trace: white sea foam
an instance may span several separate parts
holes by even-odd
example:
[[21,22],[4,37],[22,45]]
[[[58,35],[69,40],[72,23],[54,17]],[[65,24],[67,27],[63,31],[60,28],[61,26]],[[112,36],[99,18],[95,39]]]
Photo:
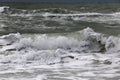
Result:
[[[60,33],[54,34],[34,34],[36,35],[31,34],[30,36],[27,34],[13,33],[6,35],[0,36],[0,79],[3,80],[64,80],[68,79],[73,80],[94,80],[115,79],[119,79],[119,74],[120,68],[119,70],[120,60],[119,56],[120,52],[120,38],[116,36],[110,36],[100,33],[95,32],[92,28],[87,28],[85,29],[77,32],[61,34]],[[19,10],[10,9],[14,11],[10,14],[7,15],[8,18],[9,15],[11,20],[19,18],[18,20],[25,18],[31,20],[35,20],[33,19],[37,17],[38,19],[47,20],[52,20],[60,22],[66,24],[67,18],[69,18],[78,21],[80,20],[83,21],[102,23],[114,24],[115,23],[119,24],[120,22],[119,16],[119,12],[111,13],[79,13],[79,12],[66,14],[62,13],[56,14],[57,13],[47,12],[41,12],[36,10],[32,11],[33,10],[27,12],[27,10]],[[1,28],[3,28],[8,25],[4,23],[10,20],[9,19],[5,17],[7,16],[5,15],[0,16],[1,22]],[[8,28],[4,28],[10,30],[15,27],[10,27]],[[5,11],[1,11],[1,14],[4,14]],[[12,19],[11,16],[15,16]],[[10,21],[10,25],[12,21]],[[69,20],[68,21],[70,24]]]
[[47,80],[47,79],[46,75],[42,74],[40,75],[39,75],[35,78],[16,78],[12,77],[8,79],[9,78],[1,78],[3,79],[0,78],[2,80]]
[[[78,35],[79,33],[79,36],[78,37],[70,36],[70,34],[63,36],[57,35],[59,36],[50,35],[52,36],[44,35],[35,35],[30,36],[20,35],[19,33],[6,35],[0,37],[1,41],[1,45],[0,52],[1,53],[0,58],[0,63],[3,64],[27,64],[38,65],[49,64],[53,64],[66,63],[65,65],[70,67],[71,66],[80,66],[97,63],[102,64],[111,64],[119,62],[120,60],[117,58],[114,61],[114,57],[117,57],[117,52],[118,54],[120,49],[119,47],[120,39],[119,37],[107,36],[109,37],[107,37],[100,33],[96,33],[95,31],[90,28],[87,28],[83,30],[71,34]],[[106,55],[102,55],[99,53],[106,53]],[[110,54],[109,56],[107,55]],[[115,54],[114,56],[112,55]],[[5,43],[2,43],[3,42]]]
[[20,34],[18,33],[16,34],[11,34],[3,36],[0,37],[0,45],[2,46],[5,45],[3,46],[8,45],[9,45],[13,43],[14,43],[20,39]]
[[[14,34],[14,35],[12,34],[4,36],[1,37],[1,42],[2,48],[0,50],[3,51],[15,50],[19,51],[24,50],[31,50],[29,49],[38,50],[52,50],[61,49],[74,51],[78,51],[80,52],[84,50],[93,51],[99,51],[100,44],[103,44],[102,39],[102,34],[96,33],[91,29],[89,28],[86,29],[77,33],[78,34],[82,35],[83,37],[80,38],[79,36],[78,38],[63,36],[51,36],[51,37],[46,35],[42,35],[33,37],[34,38],[30,37],[21,37],[20,39],[20,34]],[[100,41],[101,41],[101,43],[97,42]],[[95,40],[97,41],[94,41]],[[6,43],[3,43],[4,42]],[[7,45],[8,44],[10,45]]]
[[66,14],[59,14],[58,12],[58,14],[46,12],[47,13],[39,13],[29,14],[31,13],[27,14],[22,13],[18,14],[19,13],[12,14],[9,16],[19,16],[24,17],[37,16],[50,17],[81,17],[86,16],[84,17],[91,16],[101,16],[103,14],[99,13],[80,13]]
[[[96,63],[96,59],[94,56],[78,57],[79,54],[86,53],[104,52],[105,53],[115,53],[119,52],[120,48],[119,47],[120,39],[119,37],[115,37],[109,36],[111,37],[105,37],[103,34],[94,32],[95,31],[90,28],[87,28],[83,30],[72,34],[76,35],[80,34],[79,35],[78,37],[70,36],[69,34],[65,36],[59,36],[61,35],[56,36],[40,35],[33,36],[31,37],[18,34],[20,33],[15,34],[11,34],[2,36],[0,38],[1,42],[0,40],[1,45],[0,52],[2,54],[4,54],[0,56],[0,62],[3,63],[12,63],[23,64],[25,63],[30,64],[36,62],[34,63],[43,64],[47,64],[64,63],[68,63],[68,62],[76,60],[85,61],[84,63],[86,64],[91,63],[95,61]],[[102,60],[98,58],[101,62],[102,63],[110,62],[109,59],[110,58],[102,58]],[[3,56],[6,55],[8,56]],[[105,61],[107,62],[104,62]]]
[[0,13],[2,13],[7,12],[10,7],[6,6],[2,6],[1,8],[0,6]]

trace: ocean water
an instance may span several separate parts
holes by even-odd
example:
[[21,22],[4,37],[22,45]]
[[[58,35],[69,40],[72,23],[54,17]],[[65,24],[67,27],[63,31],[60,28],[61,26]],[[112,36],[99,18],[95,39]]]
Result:
[[120,80],[120,66],[119,68],[120,62],[120,4],[118,3],[68,3],[39,3],[0,3],[0,80]]

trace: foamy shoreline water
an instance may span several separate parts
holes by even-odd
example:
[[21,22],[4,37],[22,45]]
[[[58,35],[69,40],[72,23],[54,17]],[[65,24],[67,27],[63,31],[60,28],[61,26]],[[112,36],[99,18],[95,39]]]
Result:
[[83,11],[87,11],[87,7],[80,7],[83,12],[78,10],[72,10],[64,8],[57,8],[53,7],[44,9],[21,9],[5,6],[1,6],[0,9],[0,66],[0,80],[119,80],[120,74],[120,67],[119,69],[120,61],[120,39],[119,34],[120,34],[119,30],[120,24],[120,14],[119,7],[117,11],[116,11],[105,13],[107,12],[96,12],[98,11],[85,12]]
[[[18,33],[16,34],[11,34],[3,36],[1,36],[0,40],[1,42],[0,59],[1,72],[0,73],[1,79],[16,80],[40,80],[48,80],[46,79],[52,80],[56,80],[56,79],[60,80],[64,80],[68,79],[69,80],[80,79],[84,80],[95,79],[101,80],[102,79],[104,80],[117,78],[120,76],[119,71],[119,60],[120,62],[119,55],[119,37],[115,37],[111,36],[109,37],[105,37],[104,34],[94,32],[91,28],[87,28],[83,30],[73,34],[75,35],[70,37],[68,33],[66,36],[56,36],[38,35],[30,37],[23,36]],[[7,74],[9,74],[8,78],[6,78]],[[104,69],[108,68],[108,70],[104,70]],[[76,73],[78,75],[76,75],[72,73]],[[26,77],[23,76],[27,75],[26,76]],[[74,33],[69,33],[72,34]],[[23,49],[18,49],[21,48]],[[87,72],[85,71],[88,70]],[[27,76],[30,75],[32,76]],[[69,77],[72,76],[74,77]]]

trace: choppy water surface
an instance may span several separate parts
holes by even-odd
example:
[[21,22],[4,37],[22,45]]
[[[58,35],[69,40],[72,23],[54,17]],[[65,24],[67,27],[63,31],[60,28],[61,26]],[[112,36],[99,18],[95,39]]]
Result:
[[120,7],[119,3],[105,4],[46,4],[29,4],[21,4],[15,3],[17,4],[8,3],[10,4],[1,3],[0,12],[0,70],[0,79],[3,80],[120,80],[120,67],[119,69],[120,61]]

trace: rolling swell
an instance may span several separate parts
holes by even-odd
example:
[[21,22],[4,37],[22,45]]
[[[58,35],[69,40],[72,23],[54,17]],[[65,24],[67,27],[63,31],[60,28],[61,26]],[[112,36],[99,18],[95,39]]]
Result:
[[[39,9],[31,9],[33,10],[25,9],[21,9],[11,8],[6,6],[2,6],[0,12],[0,34],[18,33],[16,32],[18,32],[22,34],[27,33],[54,33],[71,32],[78,31],[83,29],[89,26],[90,27],[94,29],[95,29],[95,31],[107,34],[114,35],[119,34],[120,24],[120,18],[119,20],[120,13],[118,12],[105,13],[95,12],[83,12],[70,10],[62,8],[57,8]],[[112,33],[113,32],[115,33]]]

